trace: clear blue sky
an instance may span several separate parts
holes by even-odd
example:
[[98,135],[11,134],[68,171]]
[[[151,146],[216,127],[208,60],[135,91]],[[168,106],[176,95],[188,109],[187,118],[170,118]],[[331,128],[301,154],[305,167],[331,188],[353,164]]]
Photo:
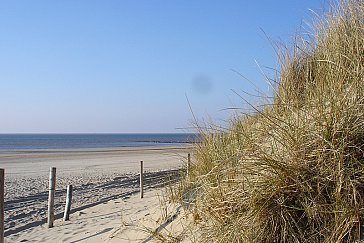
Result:
[[265,31],[270,38],[288,43],[296,30],[301,26],[302,21],[310,18],[309,8],[318,11],[325,5],[323,0],[246,1],[182,0],[112,0],[102,1],[84,0],[40,1],[0,0],[0,133],[29,132],[37,133],[90,132],[182,132],[178,128],[187,128],[191,123],[192,117],[185,95],[187,95],[195,114],[201,119],[210,117],[216,121],[225,120],[230,112],[220,110],[228,107],[244,105],[232,91],[253,91],[254,87],[230,70],[237,70],[266,92],[270,92],[254,60],[263,66],[276,67],[276,57],[273,49],[261,30]]

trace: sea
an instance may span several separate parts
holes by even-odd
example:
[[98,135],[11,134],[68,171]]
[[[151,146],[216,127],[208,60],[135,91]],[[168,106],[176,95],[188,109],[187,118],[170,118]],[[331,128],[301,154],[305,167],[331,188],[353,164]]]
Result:
[[151,134],[0,134],[0,151],[46,150],[69,149],[87,149],[110,148],[146,147],[151,146],[178,146],[189,143],[194,143],[199,141],[199,137],[198,134],[190,133],[168,133],[158,134],[155,133]]

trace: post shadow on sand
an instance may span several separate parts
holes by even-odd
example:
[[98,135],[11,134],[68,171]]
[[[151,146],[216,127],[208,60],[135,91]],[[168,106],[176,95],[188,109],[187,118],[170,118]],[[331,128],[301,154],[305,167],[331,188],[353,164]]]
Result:
[[[138,174],[131,176],[122,176],[116,177],[111,181],[100,184],[92,183],[86,184],[79,187],[75,184],[74,197],[76,201],[77,196],[85,192],[93,192],[95,189],[100,190],[106,190],[115,188],[126,189],[133,189],[130,191],[124,192],[101,198],[97,201],[92,203],[82,205],[71,209],[71,214],[85,209],[100,204],[119,198],[126,198],[139,192],[139,175]],[[178,180],[180,176],[180,172],[179,168],[174,170],[151,172],[144,172],[144,189],[160,188],[163,187],[167,182]],[[44,192],[35,194],[10,200],[5,202],[5,211],[24,207],[28,207],[33,204],[40,203],[46,204],[48,197],[48,192]],[[47,220],[46,217],[18,227],[9,227],[5,229],[5,236],[8,236],[24,230],[45,224]],[[9,217],[7,221],[10,221],[32,215],[32,211],[28,215],[24,214],[16,215],[12,217]],[[56,197],[64,196],[67,190],[64,189],[55,191]],[[65,202],[56,204],[56,210],[63,208]],[[63,212],[61,213],[55,214],[55,219],[59,219],[63,217]],[[48,208],[43,208],[41,212],[46,212]]]
[[80,241],[86,240],[101,234],[111,231],[113,228],[107,228],[99,232],[89,236],[83,238],[75,241],[71,241],[71,243],[82,242]]

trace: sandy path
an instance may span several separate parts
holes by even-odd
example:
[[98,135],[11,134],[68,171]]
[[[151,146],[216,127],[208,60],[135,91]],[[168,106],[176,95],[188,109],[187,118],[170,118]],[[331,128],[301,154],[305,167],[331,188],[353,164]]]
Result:
[[0,154],[0,166],[6,170],[5,223],[5,235],[9,240],[19,237],[23,231],[44,224],[46,216],[48,179],[49,167],[53,166],[57,167],[57,186],[55,206],[59,218],[63,212],[65,197],[65,189],[68,184],[72,184],[74,188],[73,205],[72,203],[73,212],[82,210],[99,204],[106,203],[110,200],[126,197],[135,194],[138,190],[138,177],[139,161],[143,160],[146,173],[146,187],[154,187],[158,185],[163,185],[164,178],[178,174],[176,169],[182,166],[182,162],[191,148],[159,148],[130,149],[110,149],[83,151],[48,151],[42,152],[4,153]]
[[[55,221],[54,228],[48,229],[45,224],[23,231],[21,235],[13,235],[9,240],[12,242],[32,242],[57,243],[66,242],[111,243],[160,242],[155,233],[162,233],[166,240],[173,241],[174,238],[168,237],[172,231],[179,236],[180,242],[194,242],[189,237],[188,225],[185,224],[186,220],[180,206],[164,207],[163,196],[164,190],[155,189],[147,190],[143,199],[140,199],[138,194],[122,197],[82,210],[78,213],[71,215],[70,221],[64,222],[60,219]],[[174,220],[170,220],[172,216]]]

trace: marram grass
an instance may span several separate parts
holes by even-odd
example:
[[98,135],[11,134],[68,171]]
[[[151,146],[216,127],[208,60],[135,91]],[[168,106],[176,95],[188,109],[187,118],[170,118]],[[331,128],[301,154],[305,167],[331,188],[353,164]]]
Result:
[[334,6],[325,16],[314,20],[314,38],[302,38],[294,44],[291,51],[283,51],[279,57],[281,68],[277,81],[273,104],[254,114],[240,117],[234,120],[228,132],[203,132],[203,143],[196,145],[195,160],[188,175],[173,195],[181,200],[186,200],[185,194],[192,195],[193,210],[200,231],[199,242],[357,242],[364,239],[364,2],[360,0],[345,0]]

